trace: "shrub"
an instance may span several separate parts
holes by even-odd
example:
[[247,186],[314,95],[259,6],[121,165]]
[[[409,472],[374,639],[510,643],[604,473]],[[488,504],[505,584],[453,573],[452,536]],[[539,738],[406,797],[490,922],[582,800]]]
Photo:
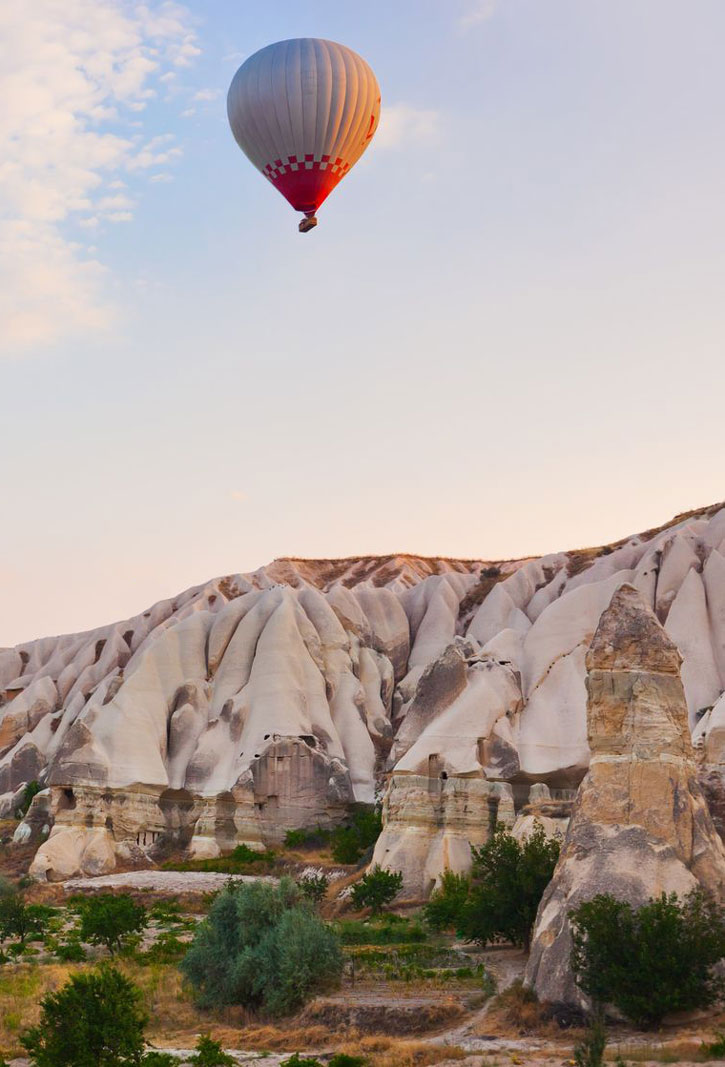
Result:
[[288,830],[285,835],[284,842],[285,847],[292,849],[322,848],[329,844],[331,836],[331,831],[318,826],[314,829],[304,828]]
[[20,1038],[21,1044],[30,1054],[36,1067],[125,1067],[139,1062],[144,1049],[143,1032],[147,1019],[140,1006],[141,993],[132,983],[115,969],[105,966],[95,972],[76,974],[58,992],[49,994],[43,999],[40,1024],[26,1031]]
[[179,1060],[174,1056],[168,1053],[153,1050],[146,1052],[141,1061],[141,1067],[179,1067]]
[[467,940],[485,944],[505,940],[529,950],[532,929],[539,903],[553,873],[559,854],[559,842],[547,838],[541,824],[537,822],[531,834],[522,842],[517,841],[504,827],[499,826],[490,840],[478,849],[473,848],[472,882],[467,901],[462,907],[459,919],[459,931]]
[[402,887],[403,879],[402,873],[383,870],[379,865],[375,865],[359,882],[354,885],[351,898],[354,906],[358,908],[369,906],[374,917],[382,912],[385,905],[392,901]]
[[570,912],[573,945],[571,963],[578,986],[598,1005],[613,1004],[637,1024],[655,1026],[666,1014],[707,1006],[714,1002],[724,988],[723,980],[713,973],[713,968],[725,955],[725,923],[722,908],[697,889],[680,902],[675,894],[654,898],[638,909],[607,894],[599,895]]
[[150,911],[150,917],[160,923],[175,924],[180,924],[185,922],[185,918],[182,913],[178,900],[173,899],[169,900],[161,900],[154,903]]
[[78,940],[69,939],[67,942],[59,944],[55,947],[54,952],[58,959],[65,962],[81,962],[87,958],[86,951]]
[[43,788],[38,781],[34,780],[26,784],[21,801],[15,812],[16,818],[21,819],[27,814],[33,799]]
[[358,862],[374,845],[382,830],[382,822],[380,809],[376,807],[356,811],[347,825],[337,828],[332,834],[332,856],[336,862],[346,864],[353,864]]
[[303,877],[297,881],[297,885],[300,891],[307,899],[318,905],[325,898],[329,885],[329,879],[323,874],[316,876],[311,875]]
[[602,1014],[597,1011],[582,1041],[575,1046],[573,1051],[575,1067],[602,1067],[604,1060],[604,1053],[607,1042],[607,1033]]
[[41,936],[49,918],[54,910],[40,905],[26,905],[18,893],[14,892],[0,897],[0,933],[3,938],[18,937],[21,945],[25,943],[26,939]]
[[209,1037],[204,1035],[199,1038],[196,1048],[196,1054],[192,1056],[190,1062],[198,1067],[236,1067],[236,1061],[229,1055],[224,1052],[220,1044]]
[[707,1043],[703,1042],[701,1048],[701,1055],[706,1059],[725,1059],[725,1034],[717,1030],[715,1036],[715,1041],[711,1043]]
[[80,910],[81,916],[80,936],[83,940],[93,944],[105,945],[112,956],[121,948],[128,944],[133,935],[144,930],[148,922],[148,915],[143,905],[136,904],[130,895],[99,894],[84,900]]
[[429,926],[436,930],[448,930],[457,928],[463,908],[468,898],[471,883],[470,878],[465,875],[456,874],[451,871],[445,871],[442,876],[441,884],[439,888],[435,890],[423,909],[425,919]]
[[285,1013],[300,1007],[312,994],[338,984],[342,970],[342,956],[337,937],[318,917],[290,879],[284,877],[277,887],[258,882],[228,884],[214,900],[207,918],[197,929],[194,940],[180,967],[195,988],[199,1004],[208,1006],[238,1003],[252,1009],[262,1007],[273,1013]]
[[176,963],[183,957],[188,948],[188,944],[182,941],[172,932],[163,932],[145,953],[137,955],[138,961],[144,964],[159,963]]

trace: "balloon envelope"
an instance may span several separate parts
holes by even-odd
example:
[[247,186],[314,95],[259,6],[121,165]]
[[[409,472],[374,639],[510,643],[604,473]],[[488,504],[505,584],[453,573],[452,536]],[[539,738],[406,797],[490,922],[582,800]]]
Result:
[[361,57],[347,47],[324,39],[302,38],[278,42],[265,47],[246,60],[234,76],[228,93],[227,108],[230,125],[237,143],[260,172],[281,192],[293,207],[311,217],[370,144],[380,117],[380,90],[373,71]]

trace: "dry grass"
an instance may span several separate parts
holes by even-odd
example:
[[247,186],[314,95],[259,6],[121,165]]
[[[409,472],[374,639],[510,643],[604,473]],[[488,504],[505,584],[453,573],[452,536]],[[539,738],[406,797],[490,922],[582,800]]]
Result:
[[614,1062],[619,1056],[627,1063],[644,1063],[648,1062],[663,1063],[706,1062],[707,1058],[704,1054],[701,1042],[692,1040],[681,1040],[665,1043],[628,1044],[611,1041],[605,1053],[605,1060]]
[[[169,1047],[185,1043],[182,1039],[194,1036],[202,1031],[228,1031],[230,1023],[237,1028],[249,1021],[240,1008],[216,1012],[212,1015],[196,1008],[177,968],[169,964],[142,965],[130,960],[118,960],[117,965],[142,991],[144,1007],[149,1016],[147,1035],[154,1045],[162,1042]],[[92,969],[94,964],[6,964],[0,972],[0,1052],[6,1056],[20,1054],[19,1035],[22,1030],[37,1023],[40,1017],[41,1003],[44,996],[61,988],[72,975]]]
[[446,1061],[464,1059],[467,1054],[457,1047],[437,1046],[417,1041],[407,1041],[391,1037],[379,1036],[365,1037],[351,1036],[334,1050],[353,1056],[364,1057],[371,1067],[426,1067]]
[[499,1036],[518,1036],[534,1034],[538,1036],[561,1036],[561,1031],[546,1008],[540,1004],[534,992],[523,986],[522,980],[517,980],[504,991],[495,997],[486,1015],[485,1024],[487,1033],[495,1033]]

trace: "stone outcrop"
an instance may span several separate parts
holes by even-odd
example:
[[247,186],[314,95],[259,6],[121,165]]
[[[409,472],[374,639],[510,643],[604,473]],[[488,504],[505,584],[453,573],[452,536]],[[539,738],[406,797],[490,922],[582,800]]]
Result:
[[[505,562],[447,560],[400,556],[338,560],[280,560],[251,574],[227,576],[191,589],[136,616],[83,634],[46,638],[0,651],[0,814],[13,812],[28,781],[36,779],[52,791],[48,812],[31,813],[32,826],[105,829],[117,856],[127,862],[129,849],[152,850],[168,838],[207,856],[238,841],[273,843],[290,827],[338,822],[350,802],[370,803],[390,789],[383,853],[404,863],[401,823],[393,817],[408,778],[426,779],[425,796],[439,789],[443,773],[461,789],[487,797],[493,785],[509,784],[518,816],[532,785],[546,784],[554,795],[577,787],[589,765],[584,658],[600,617],[618,587],[632,583],[680,648],[689,718],[712,803],[725,808],[725,507],[712,507],[679,518],[666,527],[599,549]],[[466,836],[458,814],[429,822],[430,856],[422,860],[423,838],[415,845],[420,859],[409,862],[412,894],[440,874],[438,833],[455,822],[463,856]],[[465,814],[473,841],[481,838],[474,804]],[[104,798],[96,813],[85,810],[84,791]],[[76,808],[60,803],[67,788],[76,796]]]
[[569,969],[571,939],[568,912],[580,903],[606,891],[637,906],[664,892],[684,895],[699,885],[722,900],[725,893],[725,853],[698,783],[698,770],[688,724],[688,707],[680,675],[682,655],[638,592],[630,584],[619,587],[602,617],[587,655],[588,733],[591,754],[590,769],[581,785],[559,862],[538,911],[526,980],[542,1001],[584,1005]]

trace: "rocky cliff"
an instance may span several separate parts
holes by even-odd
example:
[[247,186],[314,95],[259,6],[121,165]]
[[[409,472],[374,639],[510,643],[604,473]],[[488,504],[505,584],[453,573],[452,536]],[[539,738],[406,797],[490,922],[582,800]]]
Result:
[[638,907],[665,892],[683,896],[698,886],[719,899],[725,899],[725,852],[700,788],[688,722],[687,704],[680,676],[681,657],[679,651],[634,587],[626,584],[617,590],[602,617],[587,656],[588,732],[591,755],[590,768],[581,786],[559,862],[538,912],[526,978],[542,1001],[585,1005],[574,983],[569,963],[572,944],[568,913],[578,905],[601,893],[609,893]]
[[0,652],[0,810],[11,811],[31,778],[46,784],[17,837],[51,835],[40,845],[33,872],[55,879],[79,870],[104,870],[171,837],[203,856],[240,842],[275,842],[289,827],[335,823],[353,801],[368,802],[385,792],[386,825],[375,858],[405,871],[408,892],[427,893],[444,863],[466,866],[469,841],[482,841],[496,818],[513,822],[534,783],[567,798],[589,766],[584,657],[602,613],[619,585],[632,583],[680,649],[690,728],[709,775],[713,804],[722,802],[720,763],[725,761],[725,511],[721,505],[680,517],[668,526],[597,549],[512,561],[464,561],[398,556],[331,561],[280,560],[256,572],[214,580],[124,621],[83,634],[43,639]]

